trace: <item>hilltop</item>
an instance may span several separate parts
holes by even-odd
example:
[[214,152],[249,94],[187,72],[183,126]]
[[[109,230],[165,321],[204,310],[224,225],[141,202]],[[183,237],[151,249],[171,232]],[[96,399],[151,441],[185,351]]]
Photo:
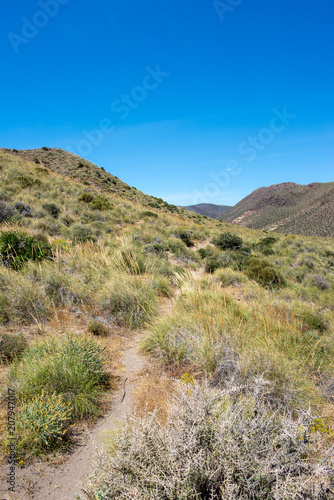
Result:
[[192,211],[201,215],[215,219],[220,219],[221,217],[224,213],[232,208],[231,206],[221,205],[207,203],[203,203],[201,204],[197,204],[195,205],[180,207],[186,210]]
[[223,221],[241,226],[284,233],[302,234],[312,236],[334,236],[334,182],[324,183],[313,183],[304,185],[288,182],[257,189],[220,217]]

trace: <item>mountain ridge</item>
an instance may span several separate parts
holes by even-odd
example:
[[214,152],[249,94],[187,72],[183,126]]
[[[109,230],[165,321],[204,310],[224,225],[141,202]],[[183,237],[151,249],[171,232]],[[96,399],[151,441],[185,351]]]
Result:
[[286,233],[303,234],[311,236],[332,236],[334,232],[334,182],[322,183],[315,182],[305,185],[288,182],[257,189],[244,198],[220,218],[222,221],[255,229],[267,230]]

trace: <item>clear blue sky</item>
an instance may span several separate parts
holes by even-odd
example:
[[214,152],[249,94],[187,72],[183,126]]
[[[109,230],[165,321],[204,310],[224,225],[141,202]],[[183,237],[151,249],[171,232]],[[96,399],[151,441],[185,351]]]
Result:
[[123,2],[64,0],[17,0],[3,3],[0,24],[1,70],[1,105],[0,146],[12,148],[60,147],[82,155],[137,188],[176,204],[207,202],[233,205],[256,188],[286,181],[301,183],[333,181],[334,131],[334,2],[327,0],[223,0],[219,2],[192,0],[159,2],[127,0]]

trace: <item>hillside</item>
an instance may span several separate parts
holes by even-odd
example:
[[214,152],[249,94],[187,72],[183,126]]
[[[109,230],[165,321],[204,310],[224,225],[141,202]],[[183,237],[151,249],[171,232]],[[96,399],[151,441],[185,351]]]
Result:
[[21,150],[0,148],[0,152],[10,154],[17,158],[21,158],[30,162],[41,168],[45,168],[66,177],[77,181],[88,187],[87,189],[97,188],[107,194],[119,196],[123,199],[134,202],[139,203],[148,207],[157,208],[170,212],[183,213],[183,210],[162,200],[153,196],[147,195],[123,182],[119,178],[90,162],[69,152],[56,148],[43,147],[39,149],[25,150]]
[[312,183],[308,185],[300,185],[293,183],[285,183],[259,188],[242,200],[226,213],[222,215],[221,220],[230,223],[257,229],[268,230],[283,233],[303,234],[311,236],[334,236],[334,182],[328,183]]
[[197,204],[195,205],[180,207],[186,210],[192,211],[201,215],[215,219],[220,219],[221,217],[224,213],[232,208],[231,206],[219,205],[207,203],[203,203],[201,204]]
[[[284,500],[333,498],[334,384],[334,312],[334,238],[288,235],[244,227],[201,216],[137,191],[97,166],[59,149],[30,151],[0,150],[0,402],[0,496],[9,500],[111,499],[182,498],[275,498]],[[17,490],[12,496],[5,481],[9,471],[8,457],[15,445]],[[15,413],[15,428],[7,425]]]

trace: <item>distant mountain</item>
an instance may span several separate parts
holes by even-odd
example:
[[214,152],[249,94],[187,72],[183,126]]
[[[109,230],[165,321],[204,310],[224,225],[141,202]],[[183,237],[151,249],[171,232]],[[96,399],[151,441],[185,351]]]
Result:
[[324,183],[312,183],[305,186],[289,182],[265,187],[259,188],[243,199],[234,207],[220,217],[222,221],[257,229],[270,230],[277,232],[301,234],[312,236],[334,236],[334,182]]
[[216,219],[220,219],[221,217],[224,213],[232,208],[231,206],[219,205],[207,203],[201,203],[203,204],[198,204],[194,205],[181,207],[181,208],[212,218]]

